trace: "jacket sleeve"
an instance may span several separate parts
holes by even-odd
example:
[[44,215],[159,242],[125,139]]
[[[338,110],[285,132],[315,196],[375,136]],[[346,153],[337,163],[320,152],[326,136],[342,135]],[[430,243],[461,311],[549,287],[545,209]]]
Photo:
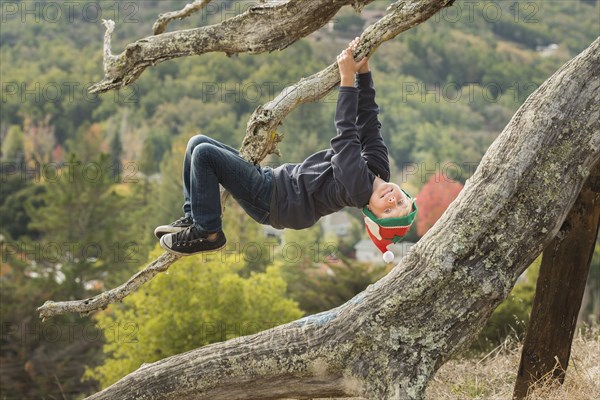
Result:
[[371,194],[374,177],[369,171],[366,160],[361,155],[362,147],[356,124],[358,101],[358,89],[354,87],[340,87],[335,116],[335,123],[337,134],[330,142],[334,154],[331,159],[334,177],[338,183],[342,185],[350,196],[356,200],[356,206],[361,207],[368,202]]
[[390,177],[390,171],[388,154],[388,150],[380,133],[381,124],[378,118],[379,108],[375,101],[375,91],[371,72],[356,75],[356,81],[359,91],[358,107],[356,124],[360,141],[362,148],[362,155],[365,159],[371,171],[385,181],[389,181]]

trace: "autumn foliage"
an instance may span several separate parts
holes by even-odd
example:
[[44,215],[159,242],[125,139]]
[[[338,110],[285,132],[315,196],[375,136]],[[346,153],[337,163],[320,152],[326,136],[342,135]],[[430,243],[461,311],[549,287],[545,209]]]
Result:
[[417,234],[422,237],[435,223],[441,216],[446,209],[457,196],[464,186],[461,183],[451,179],[439,173],[430,177],[417,196],[417,205],[419,209],[419,214],[416,222]]

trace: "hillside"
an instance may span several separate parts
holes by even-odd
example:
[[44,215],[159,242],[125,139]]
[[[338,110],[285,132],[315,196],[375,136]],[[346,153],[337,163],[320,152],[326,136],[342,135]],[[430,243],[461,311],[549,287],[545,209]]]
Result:
[[[26,160],[36,154],[43,159],[52,159],[51,150],[57,145],[70,151],[69,141],[75,141],[92,124],[100,124],[101,138],[100,149],[107,150],[113,135],[119,134],[125,160],[140,162],[144,142],[152,142],[155,162],[168,150],[174,136],[201,131],[238,146],[248,115],[259,105],[267,101],[288,84],[323,68],[367,20],[373,21],[389,2],[375,1],[358,16],[350,9],[343,9],[332,25],[299,42],[286,51],[257,56],[244,55],[231,58],[216,54],[165,62],[148,71],[130,88],[98,97],[86,94],[86,87],[101,78],[101,17],[113,17],[118,23],[113,49],[117,51],[130,41],[146,36],[156,15],[183,5],[183,1],[108,2],[83,2],[77,7],[56,7],[56,3],[23,1],[17,10],[5,9],[0,51],[2,58],[3,106],[0,129],[4,160],[14,159],[17,149],[11,145],[17,132],[5,143],[10,126],[17,126],[30,143],[31,128],[45,124],[54,132],[54,146],[47,142],[40,148],[27,146]],[[427,23],[417,27],[379,49],[373,61],[384,130],[394,161],[400,166],[406,163],[475,163],[528,94],[559,66],[589,44],[599,33],[597,3],[588,1],[528,3],[488,2],[473,4],[459,1]],[[288,135],[282,147],[285,162],[298,160],[327,145],[330,134],[334,95],[320,104],[300,107],[280,129]],[[171,29],[191,27],[215,22],[245,10],[251,2],[223,2],[183,22],[174,23]],[[459,180],[464,181],[470,173],[464,167]]]

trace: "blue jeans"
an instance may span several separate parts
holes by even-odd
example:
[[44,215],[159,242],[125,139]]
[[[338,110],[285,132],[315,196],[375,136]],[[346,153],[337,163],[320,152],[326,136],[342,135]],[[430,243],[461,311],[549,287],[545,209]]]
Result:
[[183,187],[184,201],[183,210],[186,216],[191,216],[197,229],[203,233],[210,233],[222,230],[220,194],[219,184],[224,186],[251,218],[262,224],[268,223],[270,214],[270,205],[273,182],[273,173],[271,168],[254,165],[240,157],[238,151],[231,147],[203,135],[198,135],[191,138],[188,142],[183,165]]

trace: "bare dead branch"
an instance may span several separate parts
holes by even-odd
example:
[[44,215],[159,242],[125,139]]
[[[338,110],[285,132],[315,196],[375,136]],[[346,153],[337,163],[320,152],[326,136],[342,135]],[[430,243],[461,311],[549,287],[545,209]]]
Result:
[[253,6],[243,13],[217,24],[188,30],[170,32],[144,38],[128,45],[123,53],[104,60],[105,78],[90,88],[90,92],[103,92],[130,84],[149,66],[175,58],[212,52],[223,52],[227,54],[249,53],[253,54],[283,49],[325,25],[337,12],[342,6],[351,4],[358,9],[374,0],[341,0],[337,1],[323,0],[271,0]]
[[154,35],[162,34],[166,29],[167,25],[174,19],[182,19],[187,17],[198,11],[202,10],[205,6],[211,2],[211,0],[195,0],[194,2],[186,5],[183,9],[176,11],[160,14],[156,22],[154,23],[153,28]]
[[78,313],[86,315],[94,311],[106,308],[109,304],[118,302],[136,290],[142,285],[150,280],[159,273],[167,270],[180,256],[175,255],[165,252],[158,258],[133,276],[125,283],[117,287],[87,299],[81,300],[59,302],[47,301],[37,309],[40,317],[45,320],[57,315],[68,313]]
[[111,66],[115,58],[112,54],[111,47],[111,39],[115,28],[115,24],[113,20],[103,20],[103,25],[107,28],[104,36],[103,49],[103,61],[104,59],[103,65],[105,74],[110,74],[111,72],[109,67]]

